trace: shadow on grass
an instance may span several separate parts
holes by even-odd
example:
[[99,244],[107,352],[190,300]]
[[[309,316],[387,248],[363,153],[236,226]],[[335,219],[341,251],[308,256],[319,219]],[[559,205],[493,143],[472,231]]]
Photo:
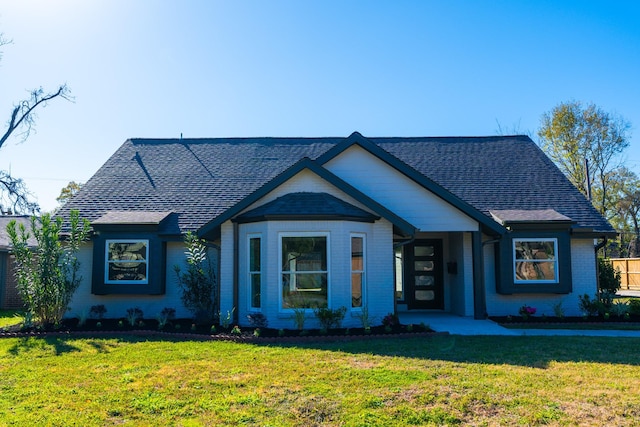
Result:
[[246,342],[218,341],[207,341],[207,337],[197,336],[189,337],[185,335],[133,335],[125,334],[107,334],[101,337],[78,337],[68,336],[62,337],[22,338],[8,351],[15,355],[32,350],[45,350],[49,348],[57,355],[64,353],[83,351],[75,342],[80,340],[102,353],[108,353],[115,344],[110,344],[107,340],[117,340],[118,344],[122,343],[161,342],[200,342],[214,344],[223,343],[227,345],[272,347],[279,348],[306,349],[334,352],[414,359],[435,360],[464,363],[525,366],[544,369],[552,362],[588,362],[640,366],[640,339],[619,337],[589,337],[579,336],[573,337],[551,336],[545,337],[509,336],[470,336],[440,335],[408,337],[383,337],[371,339],[353,339],[349,341],[323,342],[315,342],[308,340],[298,342],[258,341]]
[[33,337],[23,337],[18,339],[15,345],[8,350],[9,353],[15,356],[36,350],[41,351],[46,351],[51,350],[56,355],[60,355],[64,353],[78,352],[82,349],[72,344],[72,340],[56,337],[35,338]]

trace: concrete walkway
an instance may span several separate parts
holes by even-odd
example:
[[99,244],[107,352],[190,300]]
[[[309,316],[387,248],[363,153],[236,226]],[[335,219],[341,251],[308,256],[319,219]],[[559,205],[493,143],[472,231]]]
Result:
[[418,324],[423,323],[436,332],[447,332],[454,335],[493,335],[516,336],[599,336],[622,337],[635,337],[640,338],[640,331],[616,330],[579,330],[557,329],[508,329],[490,320],[476,320],[471,317],[463,317],[445,313],[410,312],[398,313],[401,324]]

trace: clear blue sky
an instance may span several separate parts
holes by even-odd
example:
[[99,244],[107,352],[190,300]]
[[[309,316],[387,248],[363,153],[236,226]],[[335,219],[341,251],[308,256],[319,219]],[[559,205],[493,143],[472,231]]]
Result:
[[0,65],[0,120],[7,120],[13,103],[40,85],[52,89],[65,81],[71,88],[76,102],[56,101],[38,113],[37,132],[21,145],[16,137],[0,151],[0,166],[23,178],[45,211],[53,209],[61,189],[71,180],[85,182],[128,137],[307,136],[347,136],[356,130],[367,136],[492,135],[501,129],[535,136],[542,114],[561,102],[572,100],[591,102],[623,116],[634,125],[627,164],[640,173],[640,2],[592,1],[329,1],[55,0],[0,0],[0,31],[14,43],[5,47]]

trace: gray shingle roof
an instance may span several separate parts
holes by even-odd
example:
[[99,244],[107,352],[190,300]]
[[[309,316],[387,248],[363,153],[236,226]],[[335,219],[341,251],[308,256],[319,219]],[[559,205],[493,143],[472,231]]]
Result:
[[311,217],[326,218],[339,218],[344,219],[348,218],[357,221],[373,221],[379,219],[379,217],[339,199],[327,193],[317,193],[301,192],[299,193],[290,193],[242,214],[237,217],[238,222],[248,222],[265,219],[294,218],[299,219],[303,218],[308,219]]
[[[175,212],[167,221],[182,231],[195,230],[210,221],[303,158],[316,159],[346,139],[342,138],[221,138],[217,139],[131,139],[126,141],[69,202],[58,213],[66,217],[70,209],[79,209],[82,215],[93,222],[109,211],[140,211]],[[491,210],[553,210],[575,221],[577,227],[611,233],[613,229],[531,140],[525,136],[484,137],[366,138],[371,142],[447,190],[489,218]]]

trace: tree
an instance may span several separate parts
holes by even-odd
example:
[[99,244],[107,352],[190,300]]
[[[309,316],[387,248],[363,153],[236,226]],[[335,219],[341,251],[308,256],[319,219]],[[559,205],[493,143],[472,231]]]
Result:
[[34,249],[28,246],[30,235],[25,226],[12,221],[8,224],[7,229],[15,259],[17,289],[30,314],[45,325],[59,324],[67,310],[72,297],[79,285],[81,280],[79,273],[80,264],[77,257],[80,246],[89,237],[90,223],[85,219],[81,219],[78,210],[70,211],[70,231],[63,242],[61,236],[63,221],[61,217],[53,219],[49,214],[45,214],[39,219],[35,216],[31,218],[31,230],[38,246]]
[[637,257],[640,253],[640,179],[636,173],[625,167],[622,167],[612,172],[610,181],[611,185],[610,198],[612,202],[610,211],[614,213],[610,220],[612,224],[620,233],[620,256]]
[[81,183],[76,183],[75,181],[71,181],[61,190],[60,195],[55,200],[62,205],[63,205],[70,199],[78,193],[81,188],[83,184]]
[[[609,190],[612,173],[621,163],[621,155],[629,145],[630,131],[630,124],[621,117],[607,112],[593,104],[583,105],[579,102],[573,101],[560,104],[542,116],[541,126],[538,132],[542,149],[558,166],[569,179],[583,194],[588,195],[587,182],[591,182],[594,189],[592,203],[606,217],[610,198]],[[589,166],[588,176],[585,161]]]
[[[35,128],[36,113],[40,108],[45,107],[52,99],[61,98],[68,100],[72,100],[69,87],[65,84],[61,84],[53,92],[47,92],[41,87],[30,91],[29,97],[14,103],[9,115],[9,119],[4,130],[0,129],[0,149],[13,135],[19,135],[23,143]],[[0,209],[4,212],[18,212],[22,211],[33,213],[39,210],[37,203],[31,201],[31,195],[21,179],[14,178],[7,171],[0,171]],[[0,47],[12,43],[0,33]]]
[[182,293],[182,301],[185,307],[192,312],[197,323],[204,323],[213,320],[217,311],[216,286],[216,278],[213,264],[208,254],[208,249],[204,242],[198,238],[196,234],[190,232],[186,234],[184,239],[187,249],[185,253],[187,257],[187,271],[183,273],[178,265],[174,267]]

